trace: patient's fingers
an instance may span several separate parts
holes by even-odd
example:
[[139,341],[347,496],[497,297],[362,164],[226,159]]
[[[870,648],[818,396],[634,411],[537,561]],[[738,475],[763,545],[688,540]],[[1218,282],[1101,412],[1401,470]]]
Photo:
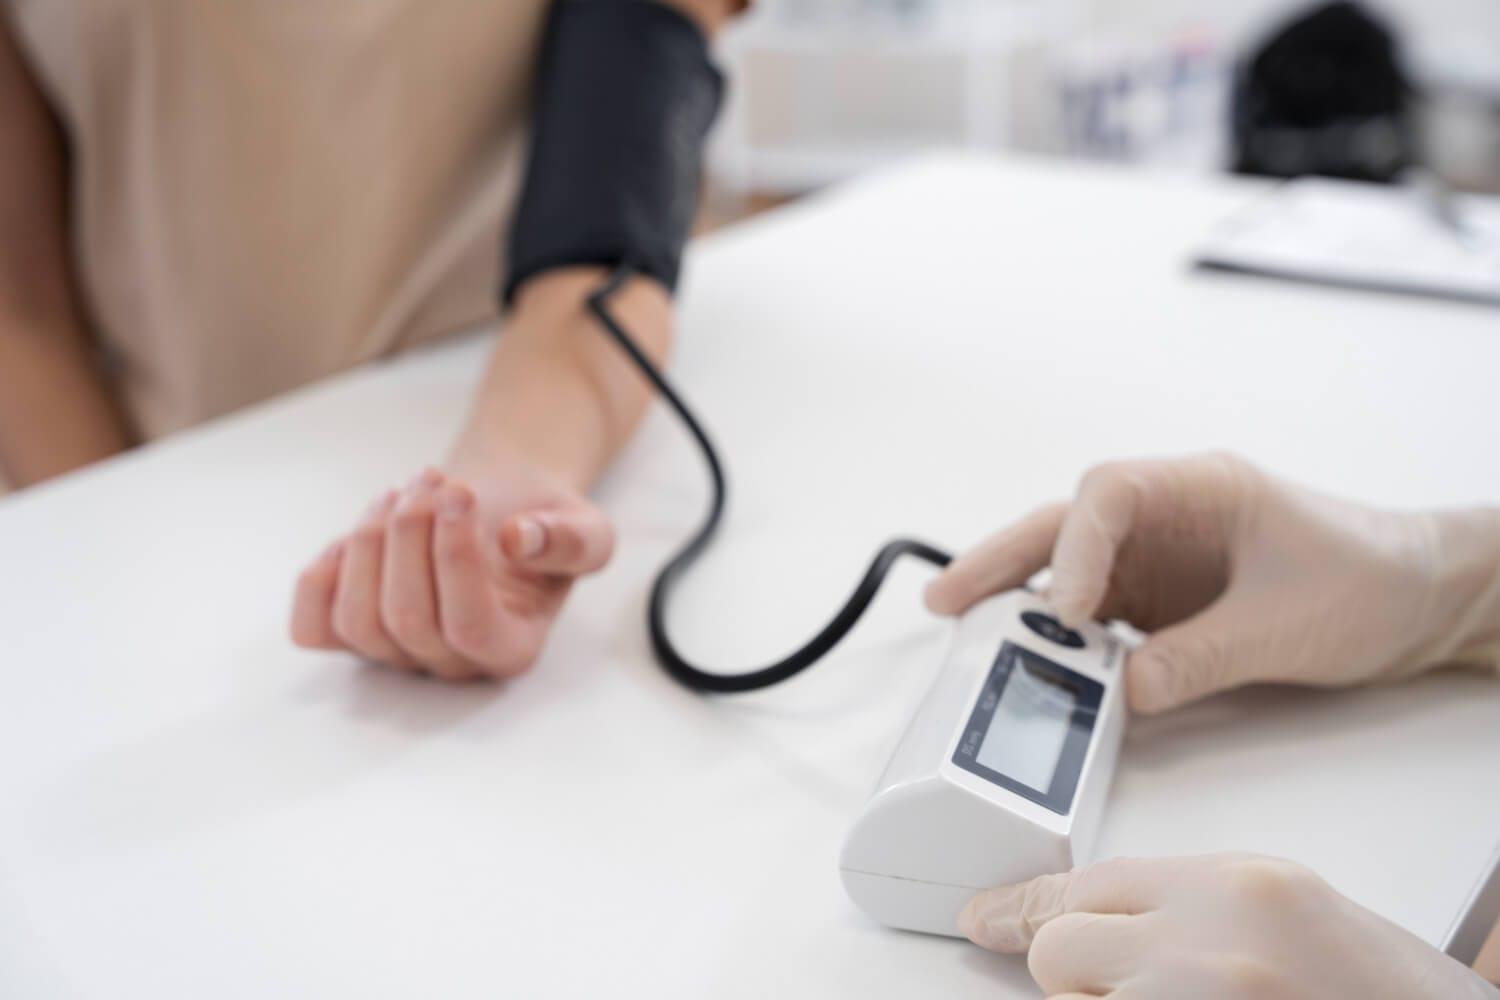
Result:
[[502,612],[480,540],[481,529],[474,494],[462,485],[450,483],[438,495],[433,547],[440,628],[446,645],[486,673],[497,677],[516,672],[500,658],[501,634],[503,627]]
[[615,540],[613,526],[597,509],[588,507],[574,510],[548,510],[525,513],[511,518],[502,527],[501,541],[504,554],[528,571],[563,576],[578,576],[597,571],[607,563],[613,552]]
[[333,606],[332,623],[337,636],[350,649],[370,660],[395,665],[409,665],[408,659],[385,631],[380,614],[381,571],[383,560],[385,522],[399,495],[393,490],[377,502],[346,542],[344,556]]
[[331,650],[344,648],[332,626],[332,610],[344,548],[342,540],[328,547],[298,578],[290,623],[290,633],[294,643],[305,648]]
[[439,623],[437,586],[433,554],[435,500],[444,477],[430,469],[410,485],[388,520],[384,544],[381,599],[381,617],[386,632],[409,657],[430,673],[448,680],[465,680],[475,675],[469,665],[444,642]]

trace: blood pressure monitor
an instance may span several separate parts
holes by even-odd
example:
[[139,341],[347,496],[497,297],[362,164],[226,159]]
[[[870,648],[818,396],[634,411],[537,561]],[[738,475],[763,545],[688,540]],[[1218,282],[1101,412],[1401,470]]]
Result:
[[1066,870],[1089,860],[1124,729],[1123,643],[1100,625],[1072,630],[1059,623],[1040,596],[1019,591],[992,597],[961,617],[949,656],[894,751],[872,797],[845,841],[839,866],[848,896],[870,916],[891,927],[958,936],[957,916],[976,891]]
[[[841,858],[843,880],[851,898],[874,918],[893,927],[956,935],[956,916],[977,890],[1071,868],[1089,856],[1123,732],[1122,644],[1100,626],[1067,629],[1038,596],[1020,590],[981,602],[960,618],[953,648],[882,775],[877,790],[848,837]],[[673,589],[714,538],[726,508],[727,482],[720,456],[692,410],[612,312],[611,299],[637,271],[624,262],[587,299],[588,310],[683,422],[704,457],[712,491],[707,513],[696,530],[656,573],[647,612],[652,649],[664,671],[691,690],[727,694],[757,690],[787,681],[820,660],[858,623],[895,561],[908,556],[944,567],[950,554],[917,540],[897,537],[882,547],[839,612],[802,647],[759,669],[734,674],[705,669],[683,657],[668,633],[665,616]]]

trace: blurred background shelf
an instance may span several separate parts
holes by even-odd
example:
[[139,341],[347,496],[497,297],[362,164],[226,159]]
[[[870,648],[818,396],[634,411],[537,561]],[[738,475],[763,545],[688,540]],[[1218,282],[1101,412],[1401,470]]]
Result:
[[[1230,103],[1234,72],[1245,51],[1305,4],[1294,0],[1219,0],[1211,5],[1185,0],[759,0],[755,11],[727,34],[722,51],[735,83],[709,158],[712,184],[720,204],[740,199],[783,199],[931,149],[1011,150],[1200,171],[1223,170],[1229,161]],[[1386,0],[1365,4],[1396,29],[1421,98],[1413,114],[1429,166],[1457,187],[1500,191],[1500,4],[1492,0]]]

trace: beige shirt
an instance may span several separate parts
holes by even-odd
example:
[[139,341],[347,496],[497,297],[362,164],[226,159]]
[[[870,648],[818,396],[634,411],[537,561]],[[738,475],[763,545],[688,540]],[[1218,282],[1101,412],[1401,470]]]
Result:
[[105,346],[118,362],[127,403],[144,434],[155,437],[411,344],[479,323],[495,315],[502,237],[520,177],[522,128],[546,0],[0,0],[70,139],[74,171],[74,247],[87,308]]

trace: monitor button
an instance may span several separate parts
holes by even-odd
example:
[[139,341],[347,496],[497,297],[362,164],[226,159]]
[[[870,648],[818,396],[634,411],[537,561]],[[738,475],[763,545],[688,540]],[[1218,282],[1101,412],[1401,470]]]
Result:
[[1079,649],[1085,648],[1086,643],[1084,637],[1078,632],[1065,626],[1054,617],[1037,611],[1028,611],[1021,614],[1021,621],[1034,633],[1051,642],[1068,648]]

